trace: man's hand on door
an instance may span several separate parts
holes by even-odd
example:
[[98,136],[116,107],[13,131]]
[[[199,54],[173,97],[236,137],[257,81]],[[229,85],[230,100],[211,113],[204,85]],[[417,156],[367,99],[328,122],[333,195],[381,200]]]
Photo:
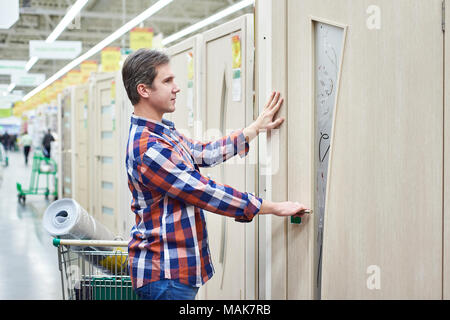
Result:
[[260,131],[265,130],[265,131],[277,128],[284,122],[285,118],[279,118],[274,120],[276,114],[282,105],[284,100],[281,96],[280,92],[273,91],[261,113],[255,121],[248,127],[244,129],[244,135],[247,137],[249,141],[258,135]]

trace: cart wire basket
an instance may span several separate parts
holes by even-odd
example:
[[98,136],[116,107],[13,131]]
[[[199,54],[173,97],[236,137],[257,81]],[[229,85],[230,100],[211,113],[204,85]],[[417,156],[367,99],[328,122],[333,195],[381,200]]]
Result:
[[128,242],[122,241],[82,240],[73,240],[53,238],[53,244],[57,247],[58,253],[58,262],[61,275],[62,293],[63,300],[139,300],[132,287],[128,266],[128,254],[127,250]]

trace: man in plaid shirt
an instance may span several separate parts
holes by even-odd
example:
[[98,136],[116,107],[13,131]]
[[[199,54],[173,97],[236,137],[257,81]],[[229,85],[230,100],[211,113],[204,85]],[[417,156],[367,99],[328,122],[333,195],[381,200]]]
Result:
[[171,70],[169,56],[157,50],[140,49],[127,58],[122,69],[123,81],[129,98],[134,107],[129,134],[126,163],[130,191],[133,197],[131,208],[136,216],[136,223],[131,232],[132,239],[129,244],[129,266],[133,286],[141,299],[194,299],[200,286],[213,276],[214,271],[209,250],[204,210],[234,218],[239,222],[250,222],[256,214],[274,214],[280,216],[304,215],[300,211],[306,210],[305,206],[297,202],[284,202],[276,203],[263,200],[250,193],[242,192],[209,179],[200,173],[199,167],[215,166],[238,154],[243,157],[248,153],[250,141],[262,130],[268,130],[279,127],[284,119],[273,120],[283,101],[279,93],[273,93],[259,118],[248,127],[234,132],[216,141],[204,143],[190,139],[178,132],[170,121],[163,119],[165,113],[174,112],[177,92],[181,91],[174,81],[175,77]]

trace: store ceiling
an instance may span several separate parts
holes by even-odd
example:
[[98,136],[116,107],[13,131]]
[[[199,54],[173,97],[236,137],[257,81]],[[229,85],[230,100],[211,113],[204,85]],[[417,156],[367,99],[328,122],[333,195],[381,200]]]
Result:
[[[20,0],[20,19],[9,29],[0,29],[0,59],[17,60],[29,60],[29,40],[45,40],[64,16],[69,8],[76,0]],[[85,52],[130,20],[158,1],[156,0],[89,0],[81,12],[79,18],[74,20],[71,27],[66,29],[56,40],[82,41],[83,48],[82,52]],[[185,28],[211,15],[224,9],[241,0],[174,0],[173,2],[143,23],[143,27],[153,27],[155,35],[160,33],[167,36]],[[47,78],[51,76],[67,64],[68,60],[44,60],[40,59],[31,69],[29,73],[45,73]],[[252,12],[252,7],[250,6],[215,24],[216,25],[232,19],[243,14]],[[110,46],[128,47],[129,39],[127,34]],[[10,84],[9,76],[0,75],[0,84]],[[26,93],[34,88],[24,87],[16,87],[15,90],[22,90]],[[99,55],[92,58],[99,60]]]

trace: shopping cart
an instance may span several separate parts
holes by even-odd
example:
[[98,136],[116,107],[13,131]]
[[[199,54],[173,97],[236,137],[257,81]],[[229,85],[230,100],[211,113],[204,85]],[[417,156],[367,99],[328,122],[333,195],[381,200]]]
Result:
[[[18,193],[18,201],[24,204],[26,200],[26,195],[44,195],[47,200],[50,195],[54,196],[55,201],[58,197],[58,191],[57,166],[56,162],[52,159],[44,157],[44,156],[40,150],[34,151],[32,170],[30,180],[30,184],[28,189],[24,189],[21,184],[17,181],[16,185]],[[41,175],[46,176],[46,187],[40,187],[39,179]],[[52,193],[50,190],[50,176],[54,177],[53,178],[53,184],[54,190]]]
[[124,241],[77,240],[72,240],[60,239],[54,238],[53,243],[58,249],[58,263],[61,274],[62,290],[63,300],[139,300],[133,289],[128,268],[128,254],[127,250],[128,242]]

